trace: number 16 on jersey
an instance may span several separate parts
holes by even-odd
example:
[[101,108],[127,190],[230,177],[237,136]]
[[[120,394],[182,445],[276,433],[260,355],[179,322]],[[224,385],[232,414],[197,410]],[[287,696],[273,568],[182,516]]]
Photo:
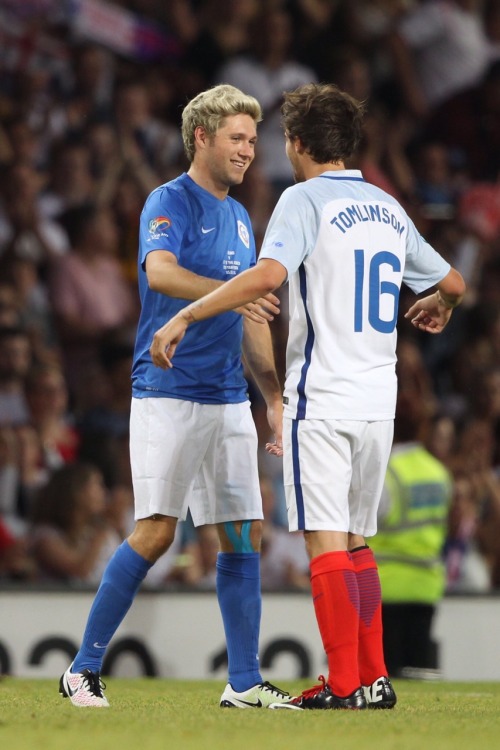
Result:
[[[398,285],[391,281],[381,279],[385,265],[389,266],[395,274],[401,272],[401,261],[395,254],[385,251],[377,252],[367,264],[364,249],[354,249],[355,274],[354,323],[354,332],[362,332],[367,312],[367,322],[372,328],[381,333],[392,333],[396,327],[398,311],[400,289]],[[364,311],[364,293],[366,284],[368,284],[367,306],[368,310]],[[382,310],[386,313],[390,310],[391,318],[381,317]]]

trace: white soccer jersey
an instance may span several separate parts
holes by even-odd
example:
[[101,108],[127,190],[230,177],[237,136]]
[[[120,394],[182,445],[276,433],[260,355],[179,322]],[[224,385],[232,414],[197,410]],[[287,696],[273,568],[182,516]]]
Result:
[[396,326],[400,286],[403,281],[417,294],[443,280],[451,266],[420,236],[413,223],[395,199],[373,185],[366,183],[358,170],[328,172],[287,189],[280,199],[272,215],[259,257],[277,260],[287,268],[290,288],[290,326],[287,350],[287,368],[285,388],[285,414],[294,419],[332,419],[381,420],[394,418],[397,385],[395,372],[397,331]]

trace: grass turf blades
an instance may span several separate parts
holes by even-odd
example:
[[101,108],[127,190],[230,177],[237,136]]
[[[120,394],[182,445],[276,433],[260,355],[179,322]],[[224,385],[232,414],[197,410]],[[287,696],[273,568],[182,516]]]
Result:
[[[246,711],[226,711],[217,706],[223,684],[216,681],[184,681],[157,679],[130,679],[106,678],[111,709],[76,709],[58,694],[57,680],[30,680],[5,677],[0,682],[0,745],[11,750],[68,750],[164,750],[306,750],[321,747],[355,750],[364,747],[392,750],[468,750],[475,747],[484,750],[496,748],[500,734],[500,683],[463,683],[394,681],[399,703],[393,711],[273,711],[261,709]],[[309,686],[310,681],[289,681],[279,685],[295,694]]]

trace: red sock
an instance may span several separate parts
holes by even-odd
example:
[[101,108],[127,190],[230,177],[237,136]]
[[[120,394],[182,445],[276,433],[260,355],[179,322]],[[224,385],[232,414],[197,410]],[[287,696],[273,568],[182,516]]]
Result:
[[360,686],[358,663],[359,597],[355,572],[351,557],[348,552],[339,551],[325,553],[313,558],[310,565],[312,593],[316,617],[328,662],[329,673],[327,682],[336,696],[343,697],[349,695]]
[[361,684],[368,686],[381,676],[388,676],[384,658],[383,647],[382,609],[380,581],[376,562],[371,548],[365,547],[352,552],[352,557],[358,585],[360,604],[359,637],[359,651],[358,655]]

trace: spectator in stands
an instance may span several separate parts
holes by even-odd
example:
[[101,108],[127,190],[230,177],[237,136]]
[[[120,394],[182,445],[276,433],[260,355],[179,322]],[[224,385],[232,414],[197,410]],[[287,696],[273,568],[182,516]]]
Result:
[[22,524],[19,505],[20,486],[18,453],[17,434],[15,429],[11,427],[0,426],[0,517],[7,529],[14,533],[20,531]]
[[406,152],[407,143],[411,136],[411,129],[403,112],[389,112],[385,104],[377,98],[375,78],[368,58],[356,46],[339,46],[332,57],[331,79],[342,89],[358,100],[366,102],[367,110],[363,123],[363,137],[355,158],[350,160],[350,167],[355,166],[361,170],[366,181],[376,185],[404,203],[406,208],[414,193],[414,177]]
[[414,158],[414,170],[416,178],[415,187],[415,196],[422,210],[427,212],[430,217],[450,219],[454,217],[454,209],[458,193],[458,187],[455,182],[451,155],[447,147],[440,143],[431,141],[420,143]]
[[52,87],[54,91],[52,104],[49,110],[44,130],[47,151],[49,152],[52,146],[67,138],[76,139],[80,138],[88,122],[97,119],[109,119],[112,107],[111,101],[115,79],[116,57],[103,46],[89,42],[75,43],[69,48],[63,71],[56,86]]
[[139,144],[129,138],[118,138],[116,130],[111,122],[95,121],[90,123],[85,132],[85,142],[89,149],[92,173],[96,181],[95,202],[99,205],[109,205],[114,201],[118,184],[121,179],[126,176],[130,177],[138,187],[142,201],[160,181],[159,173],[149,164],[149,160]]
[[99,353],[100,368],[102,389],[100,399],[79,415],[78,425],[81,436],[80,456],[98,466],[102,473],[107,487],[112,488],[125,486],[131,488],[131,479],[129,461],[129,429],[131,394],[131,378],[133,346],[130,342],[116,340],[104,340]]
[[452,417],[445,413],[437,412],[430,420],[429,427],[425,436],[425,444],[430,453],[445,465],[450,471],[453,468],[457,442],[457,430],[455,422]]
[[13,427],[0,427],[0,513],[3,520],[10,530],[16,536],[22,536],[27,528],[28,518],[32,508],[34,495],[47,480],[48,474],[42,465],[41,445],[35,430],[28,425]]
[[26,424],[28,420],[28,411],[24,391],[24,384],[27,373],[32,362],[32,350],[28,334],[23,328],[15,326],[0,327],[0,426],[13,426]]
[[426,136],[447,145],[457,166],[465,169],[472,180],[496,182],[500,171],[500,59],[491,64],[477,83],[461,91],[432,111],[425,127]]
[[83,43],[74,47],[71,60],[71,79],[65,94],[66,110],[66,121],[60,133],[80,133],[89,120],[97,117],[104,118],[110,116],[110,105],[115,79],[115,58],[105,47],[92,43]]
[[417,403],[424,416],[430,417],[436,412],[437,404],[432,382],[427,369],[420,349],[417,343],[406,336],[401,336],[398,342],[397,353],[398,360],[396,368],[398,375],[398,393]]
[[26,580],[35,578],[35,564],[28,551],[25,539],[22,537],[15,537],[4,523],[0,516],[0,581],[5,580]]
[[274,520],[277,499],[272,480],[261,474],[260,485],[263,504],[264,519],[261,552],[261,577],[263,590],[305,590],[310,591],[310,578],[309,561],[305,548],[303,532],[290,532],[282,525],[277,525]]
[[481,498],[472,478],[467,471],[458,469],[454,475],[454,489],[448,521],[447,536],[444,548],[444,557],[446,568],[446,591],[450,593],[482,593],[491,591],[492,577],[485,558],[481,550],[479,530],[482,518]]
[[[220,552],[220,546],[218,536],[214,527],[209,525],[197,527],[194,543],[191,547],[191,551],[197,568],[197,575],[193,582],[197,588],[216,590],[216,566],[218,553]],[[181,550],[181,554],[187,551],[185,545]]]
[[[10,71],[9,81],[10,91],[15,92],[10,101],[11,105],[10,116],[12,122],[25,122],[31,130],[31,139],[27,132],[12,132],[13,140],[17,140],[25,157],[30,150],[34,148],[35,161],[32,166],[44,168],[47,164],[48,150],[54,134],[52,125],[57,103],[57,91],[66,72],[70,56],[65,57],[64,44],[54,43],[51,50],[53,55],[50,61],[50,55],[41,55],[45,58],[29,64],[27,59],[33,52],[37,42],[41,41],[42,35],[35,35],[31,37],[34,43],[26,56],[22,55],[18,68]],[[35,136],[36,143],[28,143]],[[14,152],[18,151],[14,142]],[[50,41],[46,37],[46,42],[50,45]]]
[[149,166],[149,182],[144,185],[146,193],[178,173],[178,165],[183,153],[182,141],[178,128],[171,123],[159,120],[152,115],[152,108],[150,99],[151,93],[143,82],[131,80],[120,84],[116,89],[114,101],[114,125],[117,139],[122,157],[134,167],[144,170]]
[[254,20],[251,29],[251,52],[230,59],[218,70],[215,77],[215,82],[229,83],[258,98],[264,111],[264,118],[259,130],[259,145],[256,161],[260,167],[265,178],[270,182],[273,189],[273,201],[271,210],[284,189],[293,183],[293,174],[284,149],[280,109],[284,90],[291,90],[302,84],[315,81],[316,77],[313,69],[298,62],[294,57],[292,29],[290,16],[283,8],[275,7],[271,9],[264,7]]
[[0,208],[0,255],[4,260],[12,256],[29,258],[40,268],[45,269],[49,262],[62,256],[68,250],[68,239],[62,228],[43,213],[40,194],[42,184],[40,174],[27,164],[13,163],[6,170],[3,176],[2,193],[2,204]]
[[47,288],[43,274],[34,260],[28,257],[12,255],[0,262],[0,273],[7,279],[7,284],[0,286],[0,307],[1,303],[2,288],[8,287],[15,300],[16,314],[16,320],[29,334],[35,357],[41,361],[59,357],[58,344],[51,305],[49,301]]
[[67,385],[62,369],[59,365],[50,363],[41,363],[32,367],[27,375],[25,383],[25,391],[29,414],[30,423],[36,430],[40,440],[43,457],[43,465],[49,470],[53,470],[65,464],[75,462],[78,456],[80,437],[68,411],[69,403],[69,397]]
[[[500,306],[491,301],[476,306],[471,310],[464,323],[465,332],[462,345],[453,363],[453,384],[456,400],[459,406],[458,415],[466,426],[469,419],[474,416],[488,420],[492,425],[493,433],[498,436],[499,415],[498,410],[498,399],[495,395],[498,369],[500,365]],[[495,467],[500,464],[498,447],[494,453],[489,452],[487,456],[488,460],[493,460],[493,456],[497,457]],[[491,283],[495,283],[494,269],[487,266],[492,275]]]
[[0,282],[0,328],[9,327],[15,327],[21,324],[22,307],[19,303],[15,286],[8,280]]
[[114,126],[111,122],[95,121],[90,123],[85,133],[85,141],[89,148],[92,173],[95,179],[95,203],[100,206],[111,207],[114,212],[119,233],[119,260],[128,279],[135,284],[137,280],[137,243],[140,213],[147,195],[161,182],[159,174],[152,168],[139,146],[131,149],[130,144],[124,148],[124,142],[118,139]]
[[[335,0],[335,2],[320,0],[294,0],[285,4],[292,23],[293,35],[293,53],[297,60],[314,70],[314,79],[325,81],[332,80],[331,73],[339,47],[345,45],[359,45],[362,37],[360,23],[356,13],[358,3],[354,3],[349,0]],[[278,7],[284,4],[276,3]],[[334,78],[333,82],[338,83]]]
[[56,264],[52,264],[49,282],[50,295],[60,340],[63,348],[68,385],[72,394],[77,387],[77,382],[85,373],[85,369],[96,367],[100,347],[104,336],[117,329],[135,325],[137,314],[137,303],[131,287],[124,275],[117,256],[118,246],[117,228],[110,209],[86,204],[67,212],[64,216],[64,221],[73,249]]
[[5,122],[5,130],[7,149],[0,158],[0,161],[6,165],[13,163],[24,165],[41,172],[43,177],[43,170],[45,163],[42,144],[39,133],[29,121],[27,117],[13,116]]
[[93,465],[74,462],[55,471],[38,495],[32,513],[31,545],[42,579],[73,583],[97,584],[108,561],[120,540],[118,533],[106,520],[106,492],[101,474]]
[[486,34],[481,10],[482,0],[438,0],[434,2],[418,3],[404,15],[389,38],[393,56],[393,69],[399,83],[401,92],[410,111],[419,118],[426,118],[431,110],[458,92],[478,83],[484,74],[495,52]]
[[132,172],[125,171],[117,181],[111,206],[115,217],[119,232],[119,259],[124,273],[129,282],[135,286],[137,282],[137,240],[139,233],[140,216],[144,201],[143,188]]
[[498,535],[500,528],[500,478],[498,472],[498,443],[499,373],[498,369],[483,374],[474,385],[478,392],[485,391],[485,398],[480,398],[475,413],[470,413],[461,427],[455,463],[455,471],[463,480],[460,486],[460,493],[455,500],[451,517],[447,551],[450,590],[479,589],[488,590],[497,579],[499,554]]
[[83,141],[81,136],[78,141],[67,136],[60,141],[55,143],[50,152],[51,167],[49,180],[39,200],[40,210],[45,217],[54,220],[59,221],[65,212],[71,209],[82,207],[93,201],[96,185],[91,171],[90,154],[88,147]]
[[367,112],[363,125],[363,135],[358,154],[352,161],[352,166],[360,169],[367,181],[384,190],[397,199],[407,204],[408,199],[412,196],[414,189],[414,175],[410,171],[401,137],[401,131],[398,127],[398,121],[392,117],[381,107],[373,106]]
[[179,586],[205,590],[216,590],[216,566],[217,556],[220,550],[219,540],[215,527],[209,525],[205,525],[195,528],[189,513],[186,520],[177,525],[173,543],[165,555],[158,561],[160,565],[158,570],[156,564],[148,573],[145,580],[146,585],[161,586],[165,587]]
[[218,70],[228,61],[238,55],[246,53],[252,42],[251,25],[259,11],[259,0],[234,0],[230,3],[223,4],[218,0],[203,0],[198,14],[199,24],[195,38],[190,39],[183,62],[189,72],[190,81],[195,85],[195,90],[186,92],[189,99],[191,93],[196,93],[210,83],[215,77]]

